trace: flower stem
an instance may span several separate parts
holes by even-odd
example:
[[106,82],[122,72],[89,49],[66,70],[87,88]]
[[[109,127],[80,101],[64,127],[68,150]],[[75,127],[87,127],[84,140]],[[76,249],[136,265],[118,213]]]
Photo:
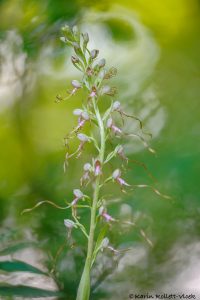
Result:
[[[95,221],[96,217],[97,205],[99,197],[100,181],[100,176],[99,174],[96,178],[94,190],[93,201],[91,211],[90,227],[88,243],[87,255],[85,264],[80,282],[77,294],[77,296],[76,300],[89,300],[90,294],[90,274],[92,263],[94,245],[94,241],[95,227],[96,226]],[[99,159],[101,163],[102,166],[104,161],[105,147],[105,131],[103,121],[96,103],[95,99],[93,98],[92,100],[93,106],[97,120],[100,132],[100,143]]]

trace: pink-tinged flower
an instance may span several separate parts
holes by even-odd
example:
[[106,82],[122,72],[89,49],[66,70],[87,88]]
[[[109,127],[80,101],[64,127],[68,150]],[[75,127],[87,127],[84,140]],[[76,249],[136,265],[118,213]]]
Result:
[[95,160],[94,167],[94,175],[97,176],[102,174],[102,170],[100,169],[102,169],[101,164],[102,163],[98,160]]
[[84,169],[84,173],[80,180],[81,187],[85,182],[89,181],[88,182],[92,179],[90,178],[90,174],[92,171],[92,167],[90,163],[85,163],[83,169]]
[[94,73],[94,72],[92,68],[90,67],[88,67],[86,71],[87,74],[90,78]]
[[82,87],[81,83],[77,80],[72,80],[72,82],[71,83],[74,88],[73,89],[70,93],[72,95],[74,95],[78,89],[82,88]]
[[121,178],[121,171],[118,169],[117,169],[113,172],[112,176],[115,181],[122,187],[123,186],[130,186],[125,180]]
[[76,126],[75,131],[77,131],[81,129],[82,129],[83,125],[84,127],[85,122],[89,120],[90,118],[88,113],[86,113],[88,112],[81,109],[75,109],[73,112],[74,115],[79,116],[77,128]]
[[128,158],[126,156],[124,152],[123,146],[119,145],[117,152],[117,153],[121,159],[126,161],[127,162],[128,162]]
[[118,134],[122,134],[122,130],[115,125],[114,124],[112,118],[109,118],[107,121],[107,128],[111,129],[114,133],[115,135]]
[[75,223],[73,223],[75,222],[69,219],[64,219],[64,224],[66,228],[71,229],[75,227],[76,228],[77,227]]
[[101,247],[101,251],[102,251],[107,248],[108,249],[112,251],[112,252],[116,254],[120,252],[119,251],[115,249],[111,246],[110,246],[109,242],[110,243],[109,239],[106,237],[102,240]]
[[74,189],[73,192],[74,197],[75,197],[71,203],[72,206],[75,206],[77,204],[78,200],[82,199],[84,196],[82,192],[78,189]]
[[78,158],[81,154],[84,146],[85,144],[86,143],[90,141],[89,137],[86,135],[82,133],[78,133],[77,136],[77,137],[80,141],[79,147],[78,148],[76,152],[77,153],[78,153],[76,157]]
[[97,95],[97,90],[95,86],[94,85],[91,89],[91,91],[89,97],[90,98],[96,97]]
[[99,208],[99,215],[103,217],[107,223],[108,222],[115,221],[115,219],[107,213],[106,209],[102,206]]
[[71,236],[71,233],[73,228],[77,228],[77,226],[72,220],[68,219],[64,219],[64,224],[68,231],[68,236],[67,234],[68,240]]

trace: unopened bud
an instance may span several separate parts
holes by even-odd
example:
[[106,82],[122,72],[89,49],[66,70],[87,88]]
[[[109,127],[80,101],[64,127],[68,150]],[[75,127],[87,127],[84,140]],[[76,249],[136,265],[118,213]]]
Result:
[[73,84],[71,85],[77,89],[81,88],[82,87],[80,82],[77,80],[72,80],[71,84]]
[[73,26],[72,31],[74,34],[75,35],[79,34],[79,30],[77,26],[75,26],[77,25]]
[[121,145],[120,144],[117,148],[117,153],[122,153],[124,150],[123,146]]
[[69,26],[68,25],[64,25],[61,29],[62,31],[66,33],[71,32],[71,30]]
[[90,163],[88,163],[84,164],[84,168],[83,166],[84,171],[89,171],[93,168],[92,167]]
[[113,110],[118,110],[120,108],[121,104],[119,101],[115,101],[113,104]]
[[98,62],[98,66],[101,68],[105,66],[106,62],[107,61],[103,58]]
[[79,189],[75,189],[74,188],[73,193],[75,197],[81,199],[79,198],[83,198],[83,194]]
[[71,29],[68,25],[66,25],[61,28],[61,29],[66,36],[68,40],[73,41],[74,40]]
[[105,210],[105,209],[102,205],[99,209],[99,215],[101,216]]
[[60,40],[65,43],[67,42],[67,38],[65,37],[60,37]]
[[82,142],[88,142],[89,140],[88,136],[82,133],[78,133],[80,134],[77,134],[78,139]]
[[85,120],[89,120],[89,116],[87,112],[85,111],[83,111],[82,114],[82,118]]
[[111,128],[111,127],[113,123],[112,117],[111,119],[110,117],[107,121],[107,128]]
[[109,240],[106,236],[102,241],[101,246],[101,248],[107,248],[109,244]]
[[107,85],[106,85],[104,86],[103,86],[101,90],[102,94],[106,94],[110,93],[111,89],[111,87]]
[[75,109],[73,112],[74,115],[79,116],[82,114],[83,110],[81,109]]
[[94,59],[98,56],[99,52],[99,50],[95,49],[93,49],[90,54],[91,54],[91,58]]
[[77,55],[82,57],[82,51],[80,46],[79,43],[75,42],[73,43],[74,49],[74,50]]
[[83,39],[86,44],[89,42],[89,37],[88,33],[84,33],[83,35]]
[[118,169],[116,169],[113,173],[112,175],[113,179],[116,179],[121,176],[121,171]]
[[72,63],[76,64],[76,63],[80,62],[79,58],[75,56],[72,56],[71,59]]
[[73,229],[71,228],[76,227],[76,225],[72,220],[68,219],[64,219],[64,225],[69,229]]

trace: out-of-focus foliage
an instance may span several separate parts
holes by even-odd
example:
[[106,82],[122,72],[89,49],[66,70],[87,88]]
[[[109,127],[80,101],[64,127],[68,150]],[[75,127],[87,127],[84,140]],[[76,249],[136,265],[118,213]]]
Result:
[[[147,129],[153,132],[152,145],[158,153],[156,159],[132,140],[126,145],[130,158],[144,162],[158,180],[157,186],[164,191],[173,196],[173,201],[162,200],[149,191],[134,191],[132,195],[126,194],[122,204],[111,204],[110,208],[113,215],[120,213],[123,218],[133,217],[137,220],[138,228],[128,233],[126,228],[111,228],[111,241],[116,248],[125,245],[132,248],[131,252],[124,253],[118,264],[108,252],[104,258],[100,257],[93,276],[93,299],[107,299],[126,298],[131,290],[140,291],[164,290],[170,281],[171,287],[191,289],[194,285],[193,275],[198,255],[199,215],[199,173],[200,169],[199,156],[200,146],[199,139],[200,49],[200,3],[196,0],[173,0],[100,1],[27,1],[5,0],[0,2],[0,156],[0,221],[1,225],[0,240],[1,261],[21,261],[44,271],[48,276],[35,274],[29,281],[26,273],[14,274],[12,279],[9,272],[0,272],[1,286],[9,285],[2,293],[10,294],[10,284],[26,285],[47,290],[62,290],[70,299],[74,299],[85,255],[84,241],[79,234],[74,233],[74,243],[70,246],[66,241],[66,232],[63,221],[69,214],[44,205],[29,214],[20,215],[23,209],[30,207],[43,200],[51,200],[61,206],[72,199],[72,189],[78,187],[78,174],[82,173],[83,159],[71,162],[70,173],[64,174],[62,169],[65,153],[62,137],[74,126],[76,121],[72,115],[73,109],[78,107],[83,95],[79,94],[68,102],[57,104],[53,101],[58,93],[65,94],[70,85],[70,80],[76,78],[77,74],[72,68],[69,56],[69,52],[59,40],[61,26],[66,23],[71,25],[76,23],[89,32],[92,40],[90,46],[99,49],[110,65],[118,68],[118,78],[112,81],[119,86],[118,96],[127,110],[135,113],[143,119]],[[131,183],[147,183],[151,180],[140,166],[133,163],[133,169],[127,173],[127,181]],[[151,249],[141,237],[139,229],[144,230],[155,246]],[[187,251],[191,258],[187,275],[179,278],[177,274],[184,271],[188,257]],[[113,191],[115,199],[119,197],[119,191],[114,187],[108,186],[108,195]],[[85,214],[80,217],[87,219],[89,215]],[[86,157],[91,154],[88,147]],[[20,289],[21,296],[26,294]],[[16,287],[15,294],[19,292]]]

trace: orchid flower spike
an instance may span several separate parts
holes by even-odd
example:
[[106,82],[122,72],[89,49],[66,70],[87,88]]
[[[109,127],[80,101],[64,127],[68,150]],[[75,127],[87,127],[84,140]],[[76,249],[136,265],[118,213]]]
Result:
[[115,221],[115,219],[107,213],[106,209],[104,208],[106,207],[101,206],[99,209],[99,215],[104,218],[106,222],[108,222]]
[[121,173],[120,169],[117,169],[113,172],[112,177],[121,187],[126,186],[130,186],[125,180],[121,178]]

